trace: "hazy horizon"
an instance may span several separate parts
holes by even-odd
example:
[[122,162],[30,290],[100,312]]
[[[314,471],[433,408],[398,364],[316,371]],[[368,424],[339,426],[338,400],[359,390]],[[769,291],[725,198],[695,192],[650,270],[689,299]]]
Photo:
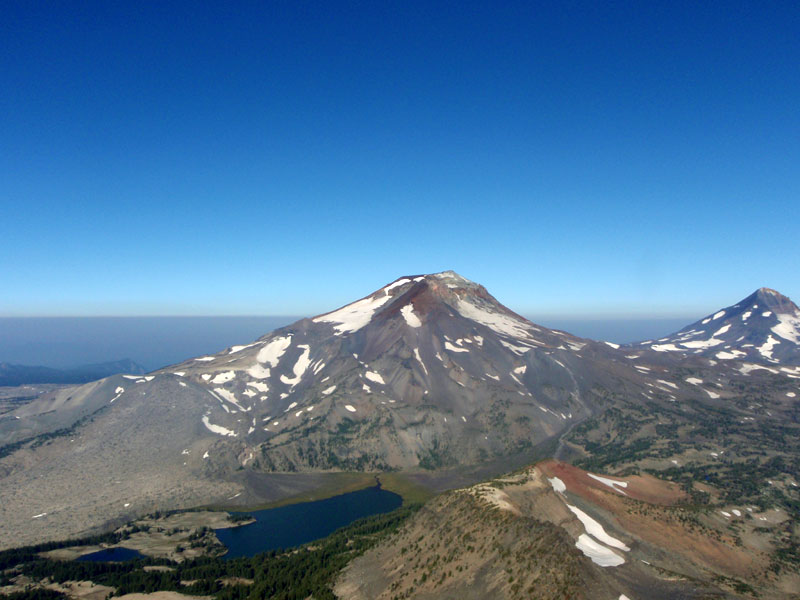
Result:
[[[218,316],[198,317],[192,316],[144,317],[0,317],[0,362],[32,366],[66,368],[129,358],[151,371],[198,356],[215,353],[233,345],[247,343],[302,318],[290,316]],[[612,318],[608,319],[525,315],[532,321],[542,326],[565,331],[581,337],[618,343],[626,343],[660,337],[677,330],[694,321],[697,317]]]

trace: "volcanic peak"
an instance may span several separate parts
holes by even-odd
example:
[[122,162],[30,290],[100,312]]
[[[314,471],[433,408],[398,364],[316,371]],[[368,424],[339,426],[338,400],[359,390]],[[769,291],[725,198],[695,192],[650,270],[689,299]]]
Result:
[[754,304],[758,304],[761,309],[769,309],[777,313],[786,314],[798,314],[800,311],[797,306],[791,299],[775,290],[767,287],[762,287],[752,294],[741,303],[747,306]]
[[411,327],[417,327],[420,317],[424,319],[432,313],[455,313],[493,328],[505,335],[526,337],[535,326],[526,319],[508,309],[499,302],[482,286],[467,279],[452,271],[445,271],[440,273],[402,277],[359,300],[333,311],[313,318],[314,323],[331,323],[337,335],[358,331],[371,322],[375,317],[388,318],[401,313]]
[[680,352],[704,355],[723,360],[747,360],[753,362],[800,364],[800,310],[789,298],[770,288],[760,288],[736,304],[719,310],[673,334],[655,341],[639,342],[638,347],[646,346],[658,352]]

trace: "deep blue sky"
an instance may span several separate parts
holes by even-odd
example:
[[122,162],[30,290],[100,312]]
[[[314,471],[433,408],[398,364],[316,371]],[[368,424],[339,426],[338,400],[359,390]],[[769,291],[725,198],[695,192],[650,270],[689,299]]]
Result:
[[401,275],[452,269],[483,284],[501,301],[523,314],[598,315],[701,315],[739,300],[763,284],[800,298],[800,35],[800,10],[796,2],[601,2],[495,3],[35,2],[4,2],[0,19],[0,315],[316,314],[361,296]]

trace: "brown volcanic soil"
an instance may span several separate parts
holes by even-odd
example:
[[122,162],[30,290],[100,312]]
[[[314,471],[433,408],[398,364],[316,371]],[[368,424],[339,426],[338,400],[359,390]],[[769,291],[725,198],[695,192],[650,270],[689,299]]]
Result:
[[[677,484],[659,479],[649,475],[642,475],[630,476],[623,478],[605,475],[600,475],[604,478],[628,483],[626,487],[622,489],[627,497],[654,505],[671,506],[687,499],[687,495],[683,492]],[[592,478],[583,470],[566,463],[554,460],[548,460],[540,463],[536,466],[550,478],[559,477],[566,485],[568,490],[592,501],[601,501],[609,493],[618,496],[622,496],[603,483]]]
[[700,576],[706,571],[753,582],[769,565],[768,554],[759,549],[738,544],[727,528],[717,527],[713,516],[677,504],[687,497],[676,484],[647,475],[621,478],[603,475],[605,478],[628,482],[624,496],[590,477],[581,469],[555,461],[546,461],[536,466],[548,477],[559,477],[566,485],[567,491],[613,517],[615,527],[644,543],[644,550],[657,551],[660,555],[659,566],[670,571]]

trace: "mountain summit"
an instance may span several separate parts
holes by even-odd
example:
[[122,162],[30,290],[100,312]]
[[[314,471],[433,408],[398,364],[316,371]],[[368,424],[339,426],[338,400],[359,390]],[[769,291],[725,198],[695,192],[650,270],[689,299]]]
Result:
[[763,363],[800,364],[800,310],[789,298],[770,288],[762,287],[736,304],[713,313],[675,333],[655,341],[651,340],[632,345],[636,347],[646,347],[659,352],[681,352],[689,354],[696,354],[723,360],[735,359]]
[[498,335],[511,340],[527,340],[526,345],[547,345],[544,341],[535,339],[532,333],[545,331],[502,305],[481,286],[451,271],[434,274],[402,277],[364,298],[339,309],[311,319],[315,323],[330,323],[337,335],[355,332],[369,324],[382,325],[401,316],[407,326],[413,329],[442,320],[464,318],[491,329]]
[[441,273],[403,277],[346,306],[280,329],[247,346],[235,346],[217,355],[198,358],[161,372],[162,376],[178,374],[184,387],[198,392],[208,406],[202,422],[210,432],[239,440],[247,457],[269,471],[320,468],[375,469],[475,464],[489,457],[509,455],[542,443],[594,411],[586,369],[576,366],[576,354],[589,342],[535,325],[502,305],[481,286],[451,271]]

